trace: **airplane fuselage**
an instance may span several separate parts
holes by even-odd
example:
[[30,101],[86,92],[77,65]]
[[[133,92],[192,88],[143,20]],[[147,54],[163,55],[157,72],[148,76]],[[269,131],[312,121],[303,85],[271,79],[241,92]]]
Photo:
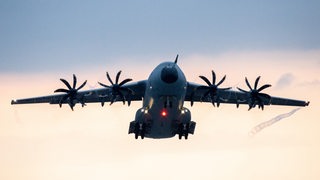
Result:
[[[190,111],[183,106],[187,88],[187,82],[185,76],[177,64],[170,62],[164,62],[159,65],[153,70],[148,79],[146,86],[145,94],[143,100],[143,107],[137,111],[135,121],[136,129],[135,133],[137,139],[137,135],[141,135],[141,137],[156,138],[169,138],[179,134],[179,137],[184,136],[187,138],[189,131],[193,134],[194,128],[194,124],[192,131],[189,130],[191,119]],[[140,133],[138,132],[137,128],[140,129]]]

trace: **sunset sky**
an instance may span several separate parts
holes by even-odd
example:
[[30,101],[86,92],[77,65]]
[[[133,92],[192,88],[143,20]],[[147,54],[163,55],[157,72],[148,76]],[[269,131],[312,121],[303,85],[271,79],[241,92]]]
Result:
[[[43,180],[130,179],[263,179],[320,179],[320,155],[319,106],[320,80],[319,76],[320,68],[320,3],[316,1],[236,1],[163,1],[159,2],[143,1],[80,1],[15,0],[0,2],[0,90],[0,180]],[[156,140],[152,139],[135,140],[133,135],[127,135],[129,124],[134,118],[136,110],[141,107],[141,102],[134,102],[129,108],[121,103],[103,107],[98,104],[89,104],[84,109],[77,105],[73,113],[68,106],[43,104],[10,106],[11,99],[50,95],[54,90],[65,86],[59,81],[59,77],[72,81],[72,74],[76,74],[79,81],[89,80],[85,89],[99,88],[97,81],[108,83],[104,73],[108,71],[114,77],[119,70],[123,71],[121,79],[132,78],[136,81],[147,78],[155,66],[164,61],[173,61],[177,53],[180,55],[178,64],[185,74],[188,81],[203,83],[198,76],[203,75],[209,77],[214,69],[219,79],[227,75],[224,86],[247,88],[244,81],[246,76],[252,84],[257,76],[261,76],[260,86],[267,83],[273,84],[265,92],[271,95],[309,101],[311,106],[300,109],[293,115],[276,123],[253,136],[249,135],[250,130],[258,124],[295,109],[295,107],[267,106],[263,112],[257,108],[247,112],[248,106],[223,105],[215,109],[211,104],[197,103],[192,107],[186,101],[185,106],[191,110],[192,120],[197,122],[195,134],[186,141],[176,138]]]

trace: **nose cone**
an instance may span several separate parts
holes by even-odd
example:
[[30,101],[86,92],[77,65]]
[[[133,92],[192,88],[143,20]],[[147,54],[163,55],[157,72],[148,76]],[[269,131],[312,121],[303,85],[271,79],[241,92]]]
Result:
[[161,72],[161,77],[162,81],[164,81],[166,83],[170,84],[176,82],[178,78],[178,72],[175,67],[171,67],[167,66],[163,68]]

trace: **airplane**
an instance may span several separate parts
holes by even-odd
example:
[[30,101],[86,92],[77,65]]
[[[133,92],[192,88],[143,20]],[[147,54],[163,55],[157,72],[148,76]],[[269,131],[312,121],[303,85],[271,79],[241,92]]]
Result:
[[142,107],[136,111],[135,119],[130,122],[128,134],[135,134],[135,139],[142,138],[152,138],[156,139],[167,138],[171,138],[177,135],[180,140],[183,136],[187,140],[189,134],[194,134],[196,123],[191,120],[191,111],[184,106],[184,102],[189,101],[192,107],[195,102],[199,102],[212,103],[212,105],[218,107],[222,104],[235,104],[237,108],[244,104],[249,106],[249,110],[256,107],[263,110],[265,105],[299,106],[303,107],[309,105],[309,101],[305,101],[276,97],[261,92],[272,85],[266,84],[258,88],[260,76],[255,79],[254,86],[251,86],[246,76],[245,82],[250,90],[244,90],[240,88],[233,91],[231,87],[223,88],[219,87],[226,80],[226,75],[218,82],[214,71],[212,69],[212,82],[206,76],[198,76],[207,84],[203,85],[187,81],[183,72],[179,67],[177,63],[178,59],[178,54],[173,62],[164,62],[158,65],[151,73],[147,80],[134,82],[129,78],[119,81],[120,77],[121,71],[118,72],[114,82],[107,71],[106,76],[111,85],[98,82],[103,88],[80,91],[87,84],[86,80],[77,88],[77,78],[73,73],[73,83],[72,85],[64,79],[60,79],[67,89],[60,88],[53,92],[59,94],[37,97],[14,100],[10,101],[12,105],[19,104],[45,103],[54,104],[59,104],[60,108],[64,104],[68,104],[73,112],[75,104],[80,104],[84,106],[88,103],[101,103],[101,107],[106,103],[112,104],[119,101],[130,105],[132,101],[142,101]]

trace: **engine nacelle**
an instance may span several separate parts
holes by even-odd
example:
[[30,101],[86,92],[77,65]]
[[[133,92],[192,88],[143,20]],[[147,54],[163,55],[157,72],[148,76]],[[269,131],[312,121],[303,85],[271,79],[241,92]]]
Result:
[[180,115],[178,119],[178,125],[177,134],[179,135],[179,139],[181,139],[182,136],[184,136],[186,140],[188,138],[188,134],[194,134],[194,132],[196,124],[195,122],[191,121],[191,112],[186,108],[182,108],[181,111]]
[[189,123],[191,120],[191,113],[188,108],[183,107],[181,110],[180,114],[178,118],[178,122],[181,123]]
[[129,130],[128,134],[133,133],[135,134],[135,138],[137,139],[139,135],[140,135],[143,140],[145,134],[147,130],[147,123],[150,122],[151,118],[148,112],[145,108],[141,108],[139,109],[138,109],[135,116],[135,120],[130,122]]

